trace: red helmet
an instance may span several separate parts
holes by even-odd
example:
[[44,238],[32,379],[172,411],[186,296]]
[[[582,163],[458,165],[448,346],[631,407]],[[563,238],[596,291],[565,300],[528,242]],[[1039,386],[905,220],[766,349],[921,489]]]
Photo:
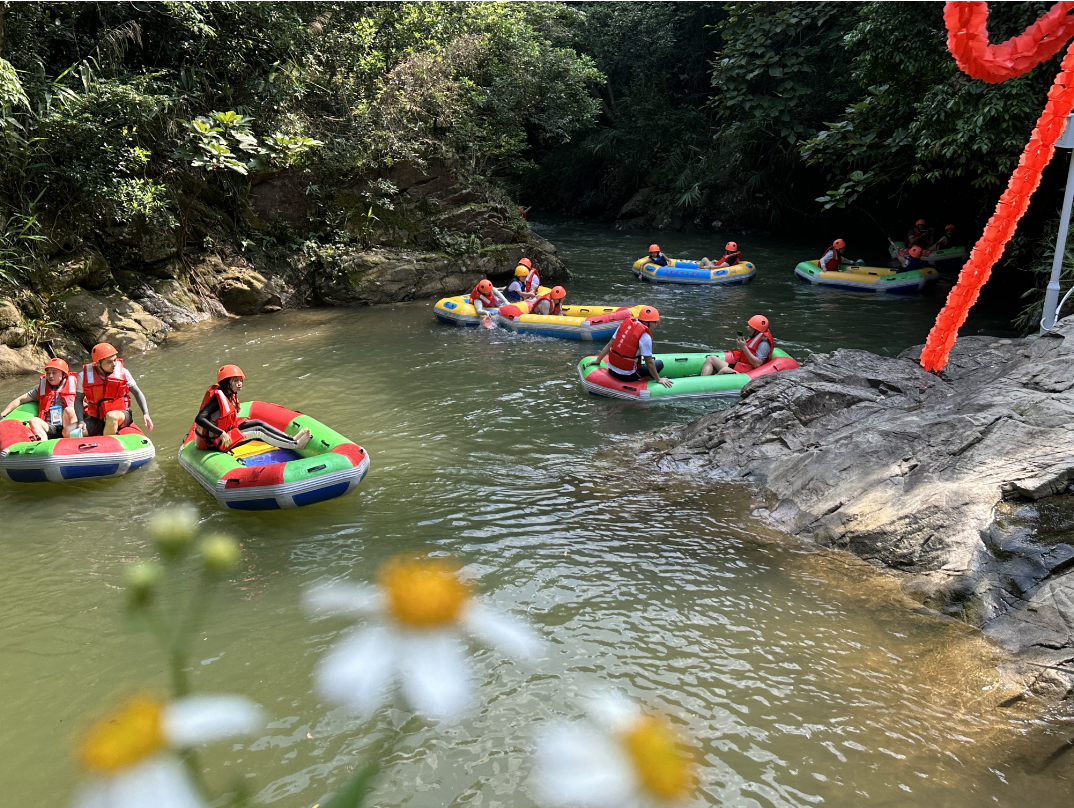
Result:
[[951,230],[955,229],[955,225],[953,224],[949,224],[945,226],[945,230]]
[[642,322],[656,322],[660,319],[658,310],[654,307],[650,306],[644,306],[637,316],[637,319]]
[[915,224],[915,225],[919,226],[923,226],[926,225],[926,221],[923,219],[918,219]]
[[523,257],[518,261],[518,265],[524,266],[532,269],[532,264],[531,260],[527,257]]
[[922,254],[922,249],[918,246],[914,246],[909,249],[909,253],[912,257],[919,258]]
[[660,252],[660,248],[658,244],[651,244],[649,248],[649,253],[656,252]]
[[493,289],[493,286],[490,280],[486,279],[482,279],[477,285],[477,290],[481,293],[486,295],[492,293]]
[[841,238],[837,238],[833,243],[833,248],[837,250],[843,250],[846,246],[846,242]]
[[561,300],[566,297],[566,292],[563,286],[557,286],[552,289],[550,294],[552,299],[557,300]]
[[762,332],[768,330],[769,321],[764,315],[753,315],[748,321],[749,327]]
[[236,364],[227,364],[219,368],[217,375],[217,384],[229,378],[237,377],[244,380],[245,376],[241,369]]
[[49,369],[55,369],[59,370],[65,374],[69,373],[69,366],[63,359],[57,358],[52,358],[44,366],[46,371]]
[[91,353],[91,360],[95,363],[108,358],[118,356],[118,352],[114,346],[109,343],[99,343],[92,348]]
[[737,243],[733,241],[728,241],[725,246],[725,250],[732,252],[737,251],[738,247]]

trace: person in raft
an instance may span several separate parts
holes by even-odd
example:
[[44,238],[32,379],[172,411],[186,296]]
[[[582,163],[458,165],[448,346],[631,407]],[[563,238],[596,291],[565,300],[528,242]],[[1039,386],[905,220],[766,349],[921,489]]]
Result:
[[75,411],[78,418],[77,426],[85,436],[115,435],[133,423],[131,400],[133,396],[143,414],[143,422],[148,431],[152,431],[153,424],[145,397],[130,373],[124,366],[115,347],[109,343],[99,343],[91,349],[91,364],[86,364],[78,375]]
[[651,244],[649,248],[649,262],[659,266],[667,266],[669,262],[666,256],[662,253],[658,244]]
[[902,271],[906,271],[919,270],[923,265],[921,258],[923,252],[921,247],[917,246],[913,246],[904,254],[899,254],[898,259],[902,267]]
[[549,315],[558,315],[562,314],[562,302],[566,295],[564,287],[560,286],[556,286],[550,292],[535,299],[530,307],[530,313],[534,314]]
[[226,364],[217,371],[217,383],[209,387],[203,397],[200,409],[195,419],[196,448],[202,450],[225,451],[240,443],[256,439],[278,448],[303,449],[311,438],[310,430],[303,426],[294,437],[259,420],[244,418],[239,415],[238,391],[243,387],[244,374],[236,364]]
[[715,263],[715,268],[720,268],[733,266],[741,261],[741,252],[738,247],[737,243],[733,241],[729,241],[725,246],[725,253],[721,259]]
[[819,262],[820,269],[823,271],[842,271],[842,265],[848,265],[854,266],[856,263],[843,256],[843,251],[846,247],[846,241],[838,237],[828,250],[822,257]]
[[908,229],[904,242],[905,247],[919,246],[923,248],[926,246],[931,236],[931,231],[928,227],[924,219],[919,219],[912,228]]
[[492,283],[487,279],[482,279],[474,288],[469,296],[469,301],[474,307],[478,314],[484,314],[486,308],[491,309],[498,309],[499,306],[504,305],[508,302],[502,293],[493,287]]
[[758,368],[770,360],[774,346],[774,339],[768,328],[768,319],[762,315],[755,315],[748,320],[748,330],[745,336],[739,335],[737,339],[737,349],[730,352],[733,361],[729,363],[724,359],[724,355],[711,355],[707,357],[699,375],[706,376],[718,374],[747,373],[751,370]]
[[77,426],[75,403],[77,392],[77,375],[70,373],[66,361],[53,357],[44,365],[44,374],[40,378],[39,384],[26,393],[10,402],[0,413],[0,418],[4,417],[21,405],[36,401],[38,405],[38,415],[25,422],[34,434],[33,440],[43,441],[67,437],[81,437],[82,433]]
[[516,303],[522,301],[526,295],[523,286],[524,281],[528,271],[526,267],[522,266],[518,266],[515,270],[515,275],[503,291],[505,299],[510,303]]
[[628,382],[651,378],[666,387],[672,387],[673,381],[659,375],[664,366],[661,360],[654,360],[651,329],[659,319],[658,309],[646,305],[635,318],[627,318],[620,325],[612,338],[593,362],[588,365],[599,364],[606,356],[608,360],[608,371],[613,379],[623,382]]
[[537,295],[541,283],[539,273],[533,266],[531,261],[527,256],[520,259],[518,266],[527,268],[525,280],[523,284],[523,289],[527,296],[533,297]]
[[933,251],[947,249],[955,246],[955,227],[952,223],[945,226],[944,235],[928,248],[930,252]]

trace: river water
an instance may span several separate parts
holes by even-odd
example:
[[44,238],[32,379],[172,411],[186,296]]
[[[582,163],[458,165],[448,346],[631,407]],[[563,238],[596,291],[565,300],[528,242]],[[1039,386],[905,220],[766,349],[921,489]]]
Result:
[[[127,360],[151,403],[158,457],[149,467],[122,479],[60,486],[1,484],[0,587],[0,778],[8,805],[65,805],[79,778],[72,754],[79,731],[116,701],[135,692],[165,692],[164,666],[148,636],[124,615],[124,565],[152,554],[143,534],[146,518],[163,505],[196,503],[207,529],[228,531],[243,544],[241,572],[213,596],[190,670],[196,690],[244,692],[264,705],[273,722],[257,738],[207,751],[208,780],[222,790],[241,780],[256,803],[301,808],[319,804],[361,759],[382,753],[389,737],[406,736],[383,761],[377,806],[532,806],[529,755],[535,731],[550,719],[579,716],[587,690],[613,687],[670,715],[693,741],[702,769],[701,804],[737,806],[1067,804],[1068,757],[1047,758],[1071,736],[1068,716],[994,707],[1007,696],[994,673],[998,655],[971,630],[912,612],[892,584],[853,559],[814,551],[774,534],[748,515],[757,505],[744,486],[639,475],[627,464],[637,432],[694,418],[712,404],[637,407],[582,395],[572,369],[588,348],[570,342],[440,326],[423,302],[359,310],[317,310],[243,319],[176,336],[165,348]],[[299,606],[304,587],[331,577],[371,581],[381,563],[399,552],[448,552],[465,564],[490,604],[530,621],[548,643],[544,659],[517,663],[475,648],[480,707],[459,723],[437,726],[389,709],[364,722],[320,701],[310,690],[310,673],[342,626],[309,622]],[[652,238],[566,222],[537,228],[556,242],[573,272],[569,301],[654,304],[663,311],[657,346],[727,348],[749,314],[767,312],[779,344],[795,356],[851,346],[892,354],[922,340],[943,296],[883,301],[796,285],[791,270],[810,250],[770,239],[739,239],[760,275],[747,287],[705,290],[648,287],[632,279],[628,267]],[[370,474],[356,494],[309,508],[265,514],[222,512],[179,467],[174,456],[215,367],[234,361],[248,373],[244,395],[298,407],[364,444],[373,459]],[[722,239],[662,235],[671,256],[717,255]],[[977,313],[966,331],[1006,335],[1003,318]],[[25,390],[28,380],[7,380],[0,385],[4,402]]]

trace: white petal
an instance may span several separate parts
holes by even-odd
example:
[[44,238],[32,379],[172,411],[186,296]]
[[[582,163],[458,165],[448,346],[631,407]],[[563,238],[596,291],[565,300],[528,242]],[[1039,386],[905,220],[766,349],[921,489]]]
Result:
[[614,740],[603,733],[577,726],[561,726],[548,731],[538,742],[534,773],[536,789],[541,801],[554,805],[605,806],[621,806],[633,801],[637,794],[637,783],[629,763]]
[[378,627],[365,630],[345,641],[328,653],[315,672],[315,685],[319,693],[329,700],[370,713],[383,701],[384,693],[392,678],[397,656],[395,638],[387,628]]
[[166,808],[206,808],[206,804],[192,784],[183,765],[176,759],[169,757],[156,757],[112,777],[97,779],[82,790],[73,803],[73,808]]
[[216,741],[239,735],[250,734],[264,725],[264,718],[261,709],[251,700],[239,696],[227,695],[197,695],[177,699],[166,707],[163,716],[164,735],[172,747],[181,748]]
[[446,632],[410,632],[400,638],[401,657],[400,666],[403,678],[403,695],[414,710],[429,717],[450,718],[462,712],[469,698],[470,687],[468,667],[462,646],[454,635]]
[[377,612],[379,604],[379,594],[377,588],[367,585],[339,582],[333,582],[310,587],[304,592],[303,601],[306,612],[321,617],[336,613],[341,613],[361,615]]
[[633,702],[618,692],[612,691],[602,691],[592,694],[592,703],[589,711],[593,718],[601,727],[609,732],[619,732],[629,727],[641,717],[642,713],[639,707]]
[[511,657],[532,659],[538,655],[542,649],[542,642],[534,630],[525,622],[499,613],[479,604],[473,604],[467,611],[464,619],[467,629],[481,641]]

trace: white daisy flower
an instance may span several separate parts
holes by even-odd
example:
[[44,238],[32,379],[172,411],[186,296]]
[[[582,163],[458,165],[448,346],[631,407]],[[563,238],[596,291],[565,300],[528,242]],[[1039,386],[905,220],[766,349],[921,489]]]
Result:
[[74,799],[73,808],[206,808],[207,804],[197,789],[177,754],[178,750],[255,731],[263,723],[260,709],[249,700],[235,696],[198,695],[181,698],[167,704],[147,698],[130,700],[119,714],[103,720],[87,733],[80,750],[81,760],[92,775]]
[[578,723],[563,723],[548,730],[540,740],[535,758],[535,785],[540,801],[556,806],[583,806],[587,808],[642,808],[682,805],[691,802],[696,790],[696,773],[693,757],[682,744],[677,733],[665,719],[645,712],[623,697],[603,697],[596,702],[595,720]]
[[329,652],[315,672],[315,684],[322,696],[368,715],[385,701],[390,685],[399,681],[404,699],[417,712],[430,717],[445,718],[460,714],[470,696],[470,674],[462,639],[467,634],[513,657],[533,657],[541,645],[529,626],[493,611],[475,601],[470,587],[450,560],[425,558],[418,560],[396,558],[381,568],[377,586],[334,583],[313,588],[306,594],[306,605],[313,613],[340,612],[378,617],[380,624],[354,633]]

